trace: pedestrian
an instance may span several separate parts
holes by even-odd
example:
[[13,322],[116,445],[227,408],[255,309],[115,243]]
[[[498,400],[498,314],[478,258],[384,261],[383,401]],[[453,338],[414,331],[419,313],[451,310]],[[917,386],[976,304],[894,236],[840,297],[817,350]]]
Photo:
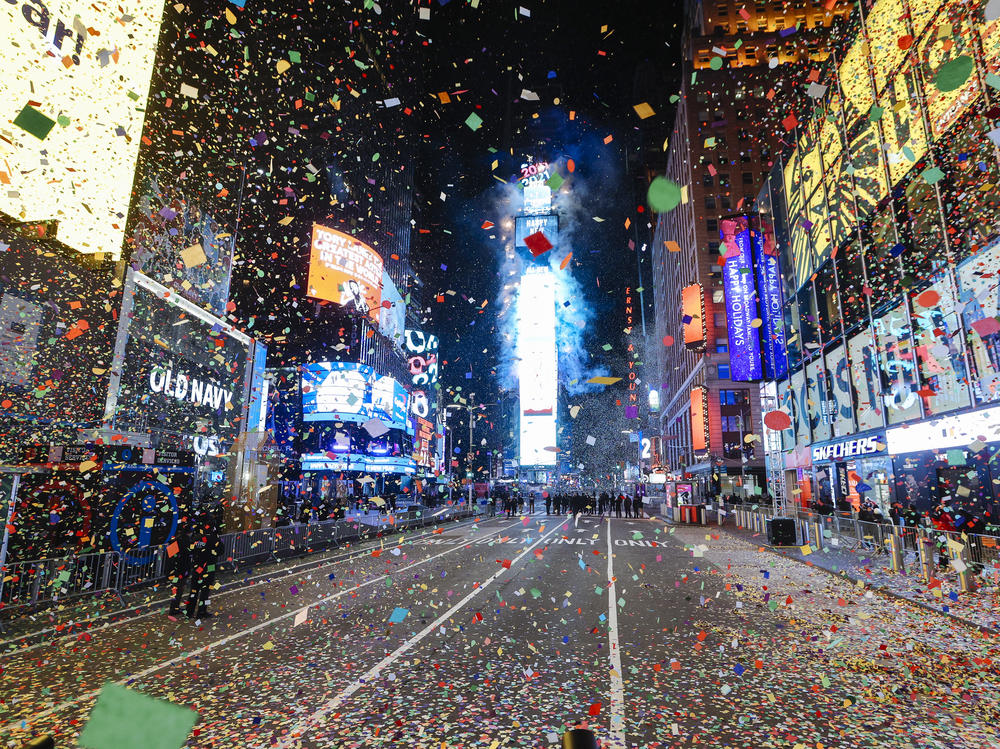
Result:
[[638,493],[633,497],[632,506],[633,516],[637,519],[643,517],[642,510],[642,501],[640,496]]
[[622,517],[623,497],[619,492],[614,501],[616,517],[620,518]]
[[530,505],[529,510],[531,514],[535,514],[536,504],[536,493],[533,492],[530,496]]
[[[954,520],[948,509],[942,501],[935,506],[931,513],[931,521],[935,530],[945,533],[952,533],[955,531]],[[939,553],[938,565],[942,569],[947,568],[949,561],[947,542],[947,536],[942,540],[938,539]]]
[[626,494],[623,499],[625,518],[631,518],[632,500],[630,496]]
[[209,619],[214,615],[207,609],[210,603],[210,592],[215,580],[215,569],[221,549],[221,543],[213,521],[208,520],[196,532],[199,536],[195,538],[192,548],[192,557],[193,573],[191,591],[188,600],[186,613],[188,618]]
[[546,493],[544,498],[545,512],[546,515],[550,515],[550,511],[552,503],[552,496],[548,493]]
[[179,616],[181,612],[180,608],[184,593],[185,587],[189,582],[191,575],[191,540],[189,530],[189,522],[187,518],[182,518],[174,542],[177,547],[177,552],[172,556],[168,556],[167,565],[167,575],[171,585],[172,597],[168,613],[173,616]]

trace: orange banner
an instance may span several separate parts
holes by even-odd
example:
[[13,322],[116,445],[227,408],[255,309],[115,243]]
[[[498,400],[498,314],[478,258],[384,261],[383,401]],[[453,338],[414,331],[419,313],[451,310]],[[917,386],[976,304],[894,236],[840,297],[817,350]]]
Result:
[[314,223],[312,238],[308,282],[308,296],[336,303],[344,307],[347,311],[365,315],[377,322],[379,318],[382,292],[383,260],[373,249],[347,234]]
[[693,452],[703,452],[708,449],[709,433],[709,427],[707,401],[707,389],[703,386],[697,386],[691,390],[690,400],[692,445]]

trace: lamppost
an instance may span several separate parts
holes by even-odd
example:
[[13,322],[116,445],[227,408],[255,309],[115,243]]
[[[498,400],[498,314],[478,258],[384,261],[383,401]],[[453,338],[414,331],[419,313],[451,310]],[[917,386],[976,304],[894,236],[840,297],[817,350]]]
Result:
[[[449,404],[445,406],[445,412],[452,408],[458,409],[466,411],[468,416],[469,432],[468,436],[467,457],[468,488],[468,502],[470,509],[472,506],[472,493],[473,489],[472,474],[472,448],[473,428],[474,410],[494,406],[501,405],[498,403],[476,404],[475,405],[465,404]],[[451,477],[451,455],[449,452],[449,476]],[[449,485],[452,483],[450,477]]]

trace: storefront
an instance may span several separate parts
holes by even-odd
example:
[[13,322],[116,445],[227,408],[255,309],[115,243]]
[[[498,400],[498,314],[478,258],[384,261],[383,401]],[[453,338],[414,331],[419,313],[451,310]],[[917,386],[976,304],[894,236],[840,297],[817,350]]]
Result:
[[893,465],[887,449],[885,431],[875,430],[864,434],[813,444],[810,451],[816,504],[828,506],[834,505],[843,510],[858,509],[866,502],[870,502],[887,518],[893,499]]
[[911,503],[918,511],[928,512],[941,502],[955,510],[965,509],[989,518],[997,518],[1000,484],[1000,405],[948,416],[890,429],[885,434],[895,473],[896,495],[899,501]]
[[250,337],[144,275],[130,270],[124,292],[104,421],[104,431],[131,445],[190,451],[196,455],[196,496],[201,500],[219,503],[237,491],[232,482],[235,445],[246,424],[251,391],[261,392],[261,384],[253,381],[264,378],[262,362],[255,354],[255,343]]
[[783,454],[783,463],[785,475],[785,486],[788,499],[797,506],[808,508],[813,503],[815,494],[813,487],[812,460],[810,451],[802,447],[795,447]]

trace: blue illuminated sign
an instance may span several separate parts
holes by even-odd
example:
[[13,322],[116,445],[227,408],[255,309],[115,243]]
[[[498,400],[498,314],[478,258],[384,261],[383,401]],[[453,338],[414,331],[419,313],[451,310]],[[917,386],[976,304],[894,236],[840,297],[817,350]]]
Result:
[[782,317],[782,293],[780,267],[772,236],[765,233],[766,227],[752,231],[755,260],[757,291],[762,320],[763,354],[770,379],[779,379],[785,376],[788,370],[784,328]]
[[763,373],[760,340],[757,329],[751,324],[757,317],[756,291],[754,282],[753,259],[749,227],[747,217],[732,218],[721,221],[720,235],[726,247],[723,269],[723,278],[729,346],[730,368],[730,379],[734,381],[749,381],[762,379]]

